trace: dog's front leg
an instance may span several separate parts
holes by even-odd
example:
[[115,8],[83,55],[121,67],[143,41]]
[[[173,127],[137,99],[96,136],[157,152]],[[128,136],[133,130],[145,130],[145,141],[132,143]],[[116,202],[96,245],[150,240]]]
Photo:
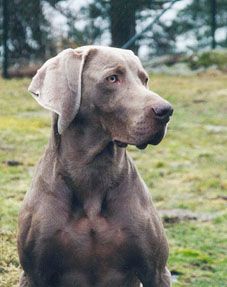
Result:
[[26,272],[23,271],[21,274],[19,282],[19,287],[50,287],[49,284],[46,284],[43,279],[37,279],[36,277],[35,282],[33,277],[33,279],[29,279],[29,277],[26,273]]
[[140,279],[142,283],[140,287],[171,287],[171,274],[167,267],[165,267],[164,270],[153,272],[143,272],[143,273],[140,277]]
[[19,283],[19,287],[32,287],[32,286],[29,279],[24,272],[22,272],[20,278]]
[[164,272],[163,270],[160,274],[160,280],[159,278],[160,283],[160,286],[165,287],[167,287],[172,286],[171,281],[171,274],[167,267],[165,267]]

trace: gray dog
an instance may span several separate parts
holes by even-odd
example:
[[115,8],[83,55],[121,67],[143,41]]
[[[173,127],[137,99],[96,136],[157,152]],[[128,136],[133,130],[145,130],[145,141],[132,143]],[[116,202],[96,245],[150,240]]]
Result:
[[149,91],[147,85],[148,77],[139,60],[131,51],[108,47],[87,46],[76,49],[67,49],[45,63],[38,71],[31,83],[29,90],[41,106],[53,111],[52,132],[48,146],[36,169],[31,188],[25,197],[19,218],[18,246],[20,261],[24,271],[21,276],[19,287],[138,287],[142,283],[144,287],[170,287],[170,274],[166,266],[168,247],[162,224],[151,201],[148,190],[138,173],[132,161],[127,154],[125,148],[129,143],[143,149],[149,144],[157,145],[165,135],[166,127],[173,110],[169,103],[153,92]]

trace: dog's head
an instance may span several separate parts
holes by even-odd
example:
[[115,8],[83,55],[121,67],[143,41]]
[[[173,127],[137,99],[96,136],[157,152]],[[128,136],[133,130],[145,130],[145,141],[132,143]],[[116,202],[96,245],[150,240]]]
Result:
[[153,92],[149,90],[147,85],[148,77],[139,60],[131,51],[114,48],[94,46],[86,46],[76,49],[67,49],[45,63],[38,71],[29,87],[29,90],[40,104],[46,108],[53,111],[59,115],[58,122],[58,131],[61,135],[68,128],[73,121],[75,117],[85,118],[94,124],[100,125],[112,141],[123,147],[130,144],[143,148],[148,144],[158,144],[165,135],[166,127],[173,110],[169,103]]

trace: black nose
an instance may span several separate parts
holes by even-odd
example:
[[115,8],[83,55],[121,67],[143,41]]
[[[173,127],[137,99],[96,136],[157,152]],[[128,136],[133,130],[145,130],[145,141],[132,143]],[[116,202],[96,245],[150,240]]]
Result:
[[173,113],[173,109],[171,105],[166,103],[165,104],[161,104],[156,106],[152,108],[154,113],[157,118],[165,120],[166,119],[170,117]]

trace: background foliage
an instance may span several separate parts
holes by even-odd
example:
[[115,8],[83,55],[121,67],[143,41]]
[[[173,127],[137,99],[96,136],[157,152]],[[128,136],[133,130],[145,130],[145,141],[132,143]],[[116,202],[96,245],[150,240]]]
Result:
[[[45,59],[49,57],[65,47],[97,43],[98,44],[110,44],[113,46],[120,47],[128,41],[135,33],[139,32],[159,14],[165,6],[174,1],[168,0],[157,1],[144,0],[140,1],[136,0],[92,0],[83,2],[79,1],[80,5],[76,6],[75,1],[65,0],[36,0],[32,1],[26,0],[11,0],[13,1],[0,0],[1,3],[6,2],[8,7],[7,19],[8,25],[8,44],[10,64],[15,66],[15,59],[18,65],[21,61],[23,64]],[[177,15],[171,20],[166,21],[165,17],[160,18],[151,29],[142,34],[139,38],[130,48],[136,52],[141,47],[147,47],[148,55],[160,55],[180,52],[180,48],[176,44],[181,39],[187,42],[186,50],[199,51],[197,50],[210,48],[212,43],[212,3],[215,1],[216,5],[216,25],[217,34],[223,34],[216,41],[219,48],[227,47],[227,0],[194,0],[189,1],[183,0],[179,0],[176,2],[189,3],[183,6],[183,8],[172,13]],[[59,17],[65,17],[64,32],[56,34],[52,23]],[[1,25],[0,34],[0,47],[2,47],[3,26]],[[1,24],[4,15],[1,4],[0,13]],[[55,17],[50,17],[48,13],[50,10],[55,13]]]

